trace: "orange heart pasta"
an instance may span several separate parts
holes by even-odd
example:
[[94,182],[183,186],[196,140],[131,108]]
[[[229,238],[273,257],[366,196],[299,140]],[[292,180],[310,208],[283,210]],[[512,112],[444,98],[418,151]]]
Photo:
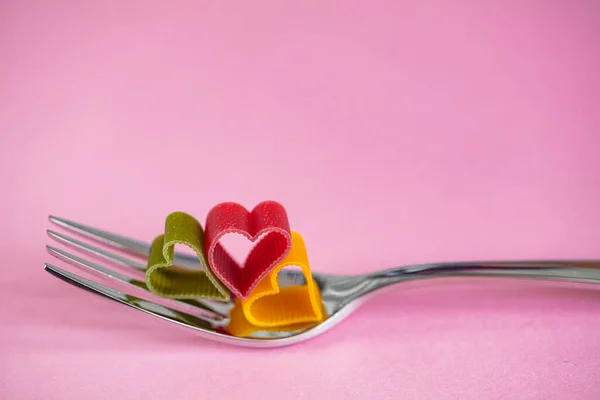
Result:
[[[258,332],[291,332],[304,330],[312,327],[318,324],[320,321],[300,323],[296,324],[275,326],[271,327],[260,327],[250,324],[247,320],[238,301],[236,303],[230,313],[230,322],[226,329],[227,332],[232,335],[238,337],[247,337]],[[321,315],[325,316],[325,311],[322,310]]]
[[[266,328],[273,328],[289,330],[302,329],[322,320],[324,313],[318,286],[312,277],[305,244],[301,234],[292,231],[292,247],[287,256],[256,286],[247,299],[237,299],[230,315],[231,322],[228,328],[229,332],[238,336],[247,336],[248,332],[252,332]],[[278,273],[287,267],[299,267],[306,281],[305,285],[278,287]]]

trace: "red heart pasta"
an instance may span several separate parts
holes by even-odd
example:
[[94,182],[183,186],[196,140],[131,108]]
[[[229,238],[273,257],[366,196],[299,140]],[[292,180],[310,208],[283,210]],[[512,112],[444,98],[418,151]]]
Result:
[[[262,278],[287,256],[291,248],[291,234],[289,222],[285,208],[279,203],[272,201],[266,201],[258,204],[250,213],[240,204],[230,202],[218,204],[208,214],[205,227],[205,240],[210,268],[217,278],[240,299],[246,299]],[[239,265],[223,247],[219,241],[226,234],[240,234],[256,244],[248,255],[243,266]]]

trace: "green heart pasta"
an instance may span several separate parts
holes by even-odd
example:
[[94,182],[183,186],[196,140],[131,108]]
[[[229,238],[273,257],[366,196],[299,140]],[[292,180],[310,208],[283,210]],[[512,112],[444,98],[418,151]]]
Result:
[[[229,301],[231,296],[229,291],[215,276],[208,265],[204,243],[204,231],[201,225],[194,217],[182,212],[173,212],[166,217],[164,234],[156,237],[151,246],[146,272],[146,284],[152,292],[162,297],[183,299],[200,297],[222,301]],[[176,266],[173,262],[174,258],[175,245],[183,245],[193,250],[196,254],[202,268],[193,270]]]

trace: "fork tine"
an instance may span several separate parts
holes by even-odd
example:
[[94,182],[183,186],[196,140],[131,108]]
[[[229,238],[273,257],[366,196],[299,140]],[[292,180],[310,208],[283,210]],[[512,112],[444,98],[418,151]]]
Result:
[[91,245],[72,238],[63,234],[51,230],[47,230],[47,234],[53,239],[65,245],[85,252],[93,256],[101,258],[126,267],[130,267],[140,271],[145,271],[146,267],[144,264],[116,254],[107,251]]
[[98,264],[91,262],[60,249],[47,244],[46,248],[49,254],[76,267],[93,273],[98,276],[112,278],[118,281],[132,285],[145,290],[143,282],[107,268]]
[[[142,257],[147,257],[149,253],[150,245],[151,244],[130,238],[82,224],[62,218],[57,217],[50,215],[49,220],[53,223],[63,228],[111,247],[117,249]],[[192,265],[199,268],[201,265],[195,256],[180,253],[176,253],[174,259],[175,264]]]
[[116,234],[101,230],[82,224],[77,223],[69,220],[50,215],[49,220],[57,225],[77,233],[110,246],[134,253],[141,256],[148,256],[150,245],[146,243],[130,238],[124,237]]
[[196,329],[210,336],[226,336],[221,334],[210,331],[218,327],[211,322],[201,318],[134,296],[127,294],[82,277],[48,263],[44,263],[44,268],[47,272],[60,279],[77,287],[79,287],[103,296],[165,320],[190,328]]
[[[133,287],[151,294],[145,282],[138,280],[130,277],[95,263],[69,253],[63,250],[47,245],[46,247],[48,252],[57,259],[61,260],[81,269],[86,270],[102,278],[111,278],[119,282]],[[185,299],[178,300],[172,299],[167,299],[181,305],[184,304],[189,307],[192,307],[202,314],[202,317],[216,321],[226,318],[226,314],[218,312],[214,307],[210,305],[205,301],[198,299],[191,300]]]

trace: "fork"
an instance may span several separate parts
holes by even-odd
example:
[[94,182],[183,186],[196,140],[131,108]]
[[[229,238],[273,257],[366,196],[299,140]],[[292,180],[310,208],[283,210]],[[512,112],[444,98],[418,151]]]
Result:
[[[111,281],[123,287],[121,291],[49,263],[44,263],[44,269],[52,275],[64,281],[197,333],[200,337],[233,345],[252,347],[279,347],[302,342],[315,337],[334,327],[370,298],[397,284],[426,279],[458,277],[498,277],[561,281],[583,283],[600,283],[600,260],[537,260],[515,261],[449,262],[406,266],[360,275],[340,275],[312,273],[320,289],[326,319],[312,327],[283,332],[275,331],[259,331],[247,337],[236,337],[227,333],[226,328],[233,302],[220,302],[203,299],[161,299],[149,292],[144,280],[144,272],[150,245],[141,241],[61,218],[50,216],[49,220],[71,235],[47,229],[48,236],[56,242],[81,254],[76,255],[58,247],[47,245],[47,251],[56,258],[100,278],[105,281]],[[305,283],[300,271],[284,270],[278,276],[280,287]],[[177,253],[174,260],[176,265],[186,268],[201,268],[196,258],[184,253]],[[95,246],[91,242],[102,244],[104,248]]]

